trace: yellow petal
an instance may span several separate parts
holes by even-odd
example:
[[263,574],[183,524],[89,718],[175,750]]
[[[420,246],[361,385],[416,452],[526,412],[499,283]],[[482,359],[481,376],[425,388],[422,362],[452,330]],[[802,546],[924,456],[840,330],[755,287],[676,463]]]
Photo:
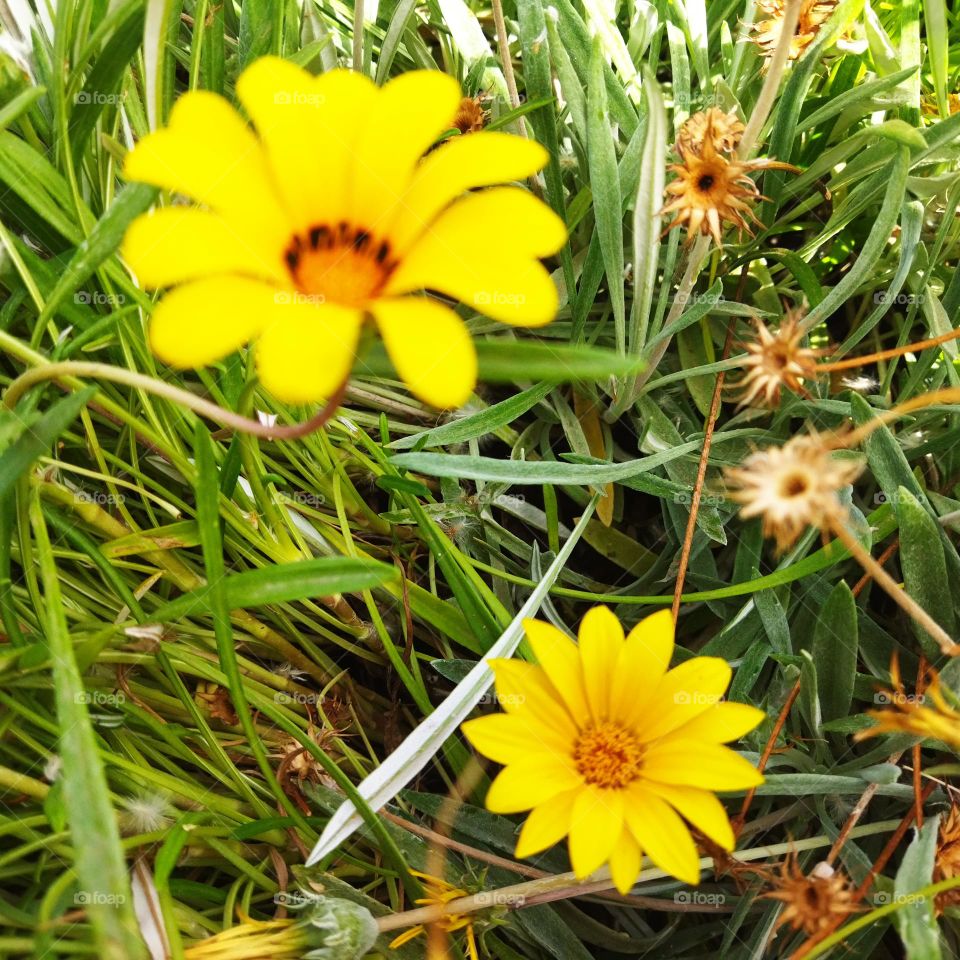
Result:
[[380,93],[370,79],[355,71],[335,69],[314,77],[290,62],[274,57],[262,57],[246,69],[237,81],[237,94],[254,123],[264,144],[277,188],[297,229],[303,231],[310,226],[335,223],[347,218],[349,205],[348,188],[358,139],[368,121],[371,105]]
[[392,274],[384,292],[390,296],[428,289],[444,294],[493,319],[516,326],[542,326],[554,320],[559,304],[558,291],[546,269],[537,261],[504,255],[502,248],[485,248],[476,245],[466,233],[455,248],[435,239],[428,233],[414,247]]
[[763,777],[756,768],[745,759],[726,747],[705,742],[667,738],[649,747],[644,755],[643,777],[670,785],[687,786],[716,791],[732,791],[752,788],[763,782]]
[[577,789],[582,783],[582,778],[577,774],[572,765],[550,754],[539,754],[506,766],[492,782],[485,801],[488,809],[495,813],[507,814],[525,811],[541,805],[561,793]]
[[735,839],[731,825],[725,809],[713,793],[688,787],[676,787],[649,781],[645,785],[650,792],[655,794],[675,808],[683,817],[710,839],[727,851],[734,850]]
[[452,123],[461,97],[459,85],[452,77],[439,71],[419,70],[401,74],[386,84],[370,104],[363,130],[356,143],[350,193],[350,209],[353,221],[366,226],[373,231],[385,230],[392,221],[416,167],[425,152]]
[[519,761],[535,752],[549,752],[564,756],[569,755],[569,744],[551,728],[537,721],[528,710],[512,714],[498,713],[469,720],[462,724],[461,730],[475,749],[486,757],[504,765]]
[[571,864],[578,879],[586,878],[608,860],[615,844],[621,835],[624,821],[624,798],[622,790],[607,790],[587,785],[579,793],[574,802],[571,818],[569,845]]
[[489,662],[494,674],[498,702],[508,713],[529,712],[539,721],[557,732],[570,746],[571,753],[578,731],[576,723],[567,710],[562,700],[545,673],[539,666],[515,660],[503,659],[493,659]]
[[237,350],[260,332],[274,307],[277,291],[268,285],[242,277],[211,277],[181,286],[167,293],[154,309],[149,326],[150,349],[164,362],[180,368],[200,367],[214,362]]
[[193,208],[174,206],[156,210],[135,220],[129,227],[123,242],[122,255],[144,287],[161,287],[209,275],[236,274],[265,279],[282,286],[287,280],[280,257],[267,257],[224,219],[213,213]]
[[589,712],[578,648],[564,633],[549,623],[528,618],[524,623],[524,628],[538,662],[563,700],[572,717],[586,721]]
[[623,829],[620,836],[610,854],[610,874],[619,893],[627,895],[639,876],[642,859],[641,850],[629,829]]
[[738,740],[766,719],[766,713],[750,705],[737,702],[721,702],[675,730],[674,736],[692,740],[704,739],[717,743],[725,743]]
[[549,848],[561,840],[569,831],[574,801],[580,791],[575,789],[555,796],[532,810],[521,829],[516,848],[515,854],[518,859],[528,858]]
[[681,664],[666,674],[658,686],[650,702],[646,721],[638,728],[638,733],[644,740],[651,741],[670,733],[716,705],[728,687],[732,674],[731,668],[725,660],[714,657],[696,657]]
[[[587,612],[580,625],[578,633],[579,650],[587,698],[594,721],[599,723],[610,718],[610,696],[613,680],[624,641],[623,629],[615,616],[606,606],[595,606]],[[635,678],[639,683],[643,678]]]
[[436,301],[421,296],[378,300],[371,307],[389,355],[401,378],[418,398],[438,408],[455,408],[465,403],[476,385],[477,367],[476,353],[470,336],[463,322],[452,310]]
[[648,704],[667,669],[673,652],[674,640],[674,620],[670,610],[661,610],[643,619],[630,631],[621,650],[611,690],[611,713],[626,725],[635,727],[639,725]]
[[543,147],[529,139],[498,132],[482,132],[466,136],[452,137],[426,156],[417,168],[402,200],[402,204],[388,232],[393,247],[402,252],[408,247],[442,209],[468,189],[498,184],[528,177],[545,165],[549,155]]
[[191,91],[178,99],[171,113],[169,126],[144,137],[126,157],[124,171],[127,179],[145,182],[188,196],[213,208],[268,255],[276,256],[289,240],[291,225],[274,189],[265,155],[257,139],[238,114],[222,97],[206,91]]
[[333,395],[349,374],[354,359],[363,315],[358,311],[331,304],[316,304],[288,294],[285,301],[274,311],[274,320],[264,331],[257,344],[256,359],[259,378],[264,387],[277,398],[286,403],[303,404],[324,400]]
[[629,788],[624,807],[626,822],[642,849],[655,865],[667,873],[688,884],[697,884],[699,880],[699,859],[696,848],[688,828],[674,810],[664,801],[638,784]]

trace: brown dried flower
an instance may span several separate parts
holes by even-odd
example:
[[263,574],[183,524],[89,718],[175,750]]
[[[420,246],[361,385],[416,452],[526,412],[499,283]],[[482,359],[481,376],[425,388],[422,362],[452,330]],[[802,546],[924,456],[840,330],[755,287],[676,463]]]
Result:
[[[953,802],[947,815],[941,823],[939,829],[933,876],[933,881],[938,882],[960,876],[960,806]],[[935,907],[938,914],[943,912],[947,907],[960,907],[960,888],[953,888],[939,894],[935,899]]]
[[729,222],[736,226],[740,234],[752,232],[746,218],[761,226],[750,205],[758,199],[764,199],[748,174],[757,170],[774,169],[798,170],[794,166],[767,158],[745,161],[726,158],[717,152],[710,133],[701,141],[698,153],[678,139],[677,148],[683,162],[667,167],[678,177],[666,186],[668,201],[658,214],[676,213],[664,232],[687,223],[687,244],[691,243],[697,232],[712,236],[718,246],[722,246],[722,222]]
[[683,123],[677,135],[676,151],[682,156],[686,154],[701,155],[703,144],[709,140],[716,152],[730,154],[735,150],[746,127],[735,113],[728,113],[716,107],[711,107],[704,111],[694,114]]
[[775,880],[776,889],[763,895],[764,898],[780,900],[785,906],[778,921],[778,926],[789,924],[796,932],[801,930],[809,937],[820,935],[834,928],[837,922],[853,913],[857,908],[853,890],[847,877],[825,862],[818,863],[808,875],[803,875],[795,855],[786,858],[781,865],[780,874]]
[[487,99],[483,94],[475,97],[464,97],[460,102],[454,121],[453,126],[463,134],[467,134],[480,131],[485,127],[489,119],[489,112],[483,108]]
[[856,478],[863,466],[859,461],[833,458],[831,445],[819,434],[796,436],[781,447],[769,447],[751,454],[738,466],[725,470],[729,498],[742,505],[741,516],[746,519],[757,516],[762,518],[764,536],[775,537],[778,551],[783,552],[811,525],[824,531],[843,519],[845,512],[836,494]]
[[802,347],[802,341],[805,333],[800,324],[802,311],[789,311],[774,333],[757,317],[757,340],[741,345],[750,354],[744,362],[745,374],[736,386],[741,390],[740,407],[748,406],[760,397],[767,406],[778,406],[783,387],[803,396],[809,396],[802,381],[815,379],[817,375],[817,359],[831,351]]
[[[830,17],[837,5],[837,0],[802,0],[797,26],[789,51],[789,60],[797,60],[815,40],[822,26]],[[771,57],[776,49],[781,33],[786,11],[786,0],[756,0],[757,11],[765,17],[754,22],[754,38],[764,56]]]

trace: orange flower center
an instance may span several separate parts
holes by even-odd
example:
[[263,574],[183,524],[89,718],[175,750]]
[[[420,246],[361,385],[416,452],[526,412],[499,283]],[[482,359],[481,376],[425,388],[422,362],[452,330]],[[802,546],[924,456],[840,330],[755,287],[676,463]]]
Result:
[[587,783],[606,788],[623,788],[640,777],[643,752],[642,746],[634,734],[616,723],[606,722],[588,728],[581,733],[574,747],[573,758],[577,769]]
[[387,241],[378,242],[369,231],[341,221],[338,225],[315,225],[304,233],[293,235],[284,256],[291,278],[297,289],[305,298],[318,303],[331,302],[344,306],[361,308],[380,294],[396,264]]

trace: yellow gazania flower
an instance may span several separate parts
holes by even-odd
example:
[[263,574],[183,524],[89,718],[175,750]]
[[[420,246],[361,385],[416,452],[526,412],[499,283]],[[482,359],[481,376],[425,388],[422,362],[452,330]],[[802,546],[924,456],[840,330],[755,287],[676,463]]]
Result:
[[608,861],[613,882],[625,894],[640,873],[642,852],[660,869],[689,884],[699,882],[698,854],[688,823],[724,849],[733,850],[735,840],[726,812],[713,791],[741,790],[757,786],[764,779],[750,763],[721,744],[740,738],[764,718],[762,711],[745,704],[719,701],[731,679],[731,666],[716,657],[696,657],[668,671],[674,644],[674,624],[670,611],[661,611],[643,620],[626,636],[610,609],[601,606],[591,609],[581,622],[578,645],[548,623],[528,619],[524,625],[539,665],[512,660],[493,660],[498,697],[506,712],[467,721],[462,730],[477,751],[506,766],[492,783],[485,802],[492,812],[507,814],[532,810],[519,835],[516,857],[530,857],[568,836],[571,862],[577,876],[584,879]]
[[476,355],[464,323],[446,304],[417,294],[429,289],[512,325],[539,326],[552,321],[559,301],[556,288],[539,259],[557,252],[567,236],[562,220],[522,187],[494,185],[529,177],[544,165],[548,154],[539,144],[503,133],[485,132],[457,137],[430,151],[443,132],[451,130],[462,95],[455,80],[439,71],[415,71],[397,77],[382,88],[355,72],[336,70],[314,77],[289,62],[268,56],[252,64],[237,81],[237,95],[255,130],[221,97],[201,90],[185,94],[175,105],[167,128],[144,137],[125,160],[127,178],[150,183],[198,201],[203,208],[171,205],[135,220],[124,241],[123,255],[146,287],[176,286],[155,308],[150,329],[151,346],[160,359],[180,368],[206,366],[253,340],[262,385],[284,402],[308,403],[330,397],[348,376],[365,319],[372,315],[399,374],[419,398],[443,408],[465,403],[476,383]]

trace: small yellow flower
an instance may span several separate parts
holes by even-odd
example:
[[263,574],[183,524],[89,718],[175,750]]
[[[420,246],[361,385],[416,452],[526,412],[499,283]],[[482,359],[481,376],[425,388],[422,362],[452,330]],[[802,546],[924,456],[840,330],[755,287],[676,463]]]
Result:
[[462,728],[468,740],[482,754],[505,766],[489,788],[486,807],[502,815],[532,810],[521,830],[515,856],[527,858],[568,837],[572,865],[577,877],[585,878],[607,862],[617,890],[626,893],[639,876],[642,852],[660,869],[687,883],[699,882],[698,854],[688,823],[725,850],[733,850],[734,837],[726,812],[713,791],[742,790],[757,786],[764,778],[749,762],[721,744],[740,738],[762,720],[765,714],[750,705],[720,701],[731,679],[731,666],[716,657],[695,657],[668,671],[674,645],[674,624],[669,610],[656,613],[641,622],[626,636],[610,609],[600,606],[589,611],[580,625],[578,645],[550,624],[528,619],[524,625],[539,665],[512,660],[493,660],[498,698],[506,712],[467,721]]
[[161,359],[182,369],[210,364],[255,339],[260,382],[278,398],[289,403],[309,403],[330,397],[348,377],[366,319],[373,317],[397,372],[419,398],[442,408],[466,402],[476,382],[476,352],[461,318],[441,301],[421,294],[428,289],[510,325],[540,326],[554,319],[558,293],[540,259],[558,251],[567,236],[563,222],[547,206],[520,187],[496,185],[529,177],[546,163],[547,151],[529,140],[492,131],[453,138],[439,150],[429,150],[443,132],[451,129],[462,98],[457,82],[440,71],[407,72],[379,88],[359,73],[336,69],[315,78],[288,61],[267,56],[251,65],[237,81],[237,95],[255,130],[220,96],[196,90],[178,100],[167,128],[146,136],[126,158],[125,175],[189,197],[203,206],[169,206],[137,219],[127,233],[122,254],[146,287],[175,287],[156,306],[149,331],[152,348]]
[[[410,873],[425,881],[426,896],[415,901],[419,906],[444,906],[452,901],[468,896],[467,891],[455,887],[443,879],[411,869]],[[464,929],[468,960],[479,960],[472,918],[450,913],[436,924],[445,935]],[[424,934],[428,934],[427,927],[421,923],[405,931],[390,942],[389,949],[396,949]]]

